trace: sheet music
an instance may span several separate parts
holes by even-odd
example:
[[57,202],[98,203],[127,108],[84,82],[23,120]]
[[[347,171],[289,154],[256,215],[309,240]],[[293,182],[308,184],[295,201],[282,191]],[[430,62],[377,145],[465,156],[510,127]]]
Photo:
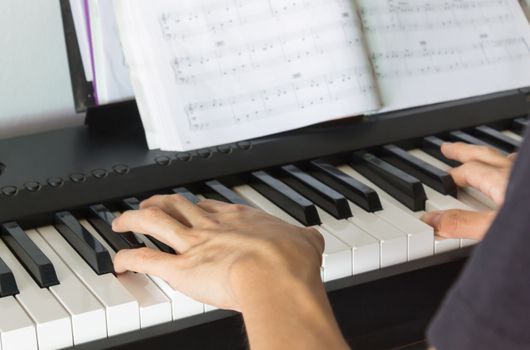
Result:
[[90,55],[90,47],[88,31],[88,27],[86,22],[87,16],[85,12],[84,4],[84,0],[70,0],[70,6],[72,11],[72,15],[79,47],[84,69],[86,79],[90,82],[93,80],[93,74]]
[[530,28],[517,2],[513,0],[413,0],[402,1],[392,0],[358,0],[359,7],[374,69],[386,110],[394,110],[513,89],[530,85]]
[[[136,38],[124,44],[129,57],[134,57],[143,40],[157,53],[139,62],[130,62],[136,93],[146,98],[138,98],[143,116],[147,124],[149,144],[152,148],[175,149],[175,140],[180,140],[179,149],[194,149],[246,139],[300,127],[335,118],[356,115],[379,108],[380,104],[355,7],[350,0],[187,0],[159,0],[153,1],[131,0],[118,0],[117,6],[122,34],[133,31],[140,21],[125,18],[134,11],[141,16],[142,28],[136,32]],[[141,65],[149,67],[148,71],[140,69]],[[146,101],[161,101],[147,105]]]
[[89,0],[90,17],[93,45],[92,45],[94,61],[94,80],[98,104],[105,104],[134,98],[134,92],[129,77],[129,69],[122,50],[112,1],[106,0]]

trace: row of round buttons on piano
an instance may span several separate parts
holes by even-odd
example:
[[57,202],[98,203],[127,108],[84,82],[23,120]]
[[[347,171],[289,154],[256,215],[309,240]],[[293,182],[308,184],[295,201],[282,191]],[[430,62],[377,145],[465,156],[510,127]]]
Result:
[[[43,187],[43,185],[47,185],[53,188],[61,188],[64,184],[66,180],[61,177],[52,177],[47,180],[45,184],[41,184],[40,182],[36,181],[30,181],[23,185],[25,189],[30,192],[36,192],[40,191]],[[16,186],[6,186],[2,188],[1,187],[0,191],[3,195],[11,197],[16,196],[19,192],[19,188]],[[109,174],[108,170],[102,169],[96,169],[90,172],[90,176],[96,179],[102,179],[106,178]],[[68,179],[73,183],[84,183],[87,179],[87,175],[80,173],[76,173],[69,176]],[[119,175],[125,175],[130,172],[130,168],[125,165],[117,165],[112,168],[112,172]]]
[[[201,158],[208,159],[216,152],[223,154],[231,154],[235,147],[245,151],[250,150],[252,146],[251,142],[243,141],[234,145],[225,145],[219,146],[213,149],[205,149],[194,152],[182,152],[177,154],[175,159],[186,162],[191,161],[196,154]],[[16,186],[6,186],[0,189],[0,193],[9,197],[15,197],[19,192],[19,188]],[[37,192],[41,190],[44,185],[34,180],[23,185],[25,189],[30,192]],[[63,186],[65,181],[62,177],[53,177],[47,180],[46,184],[53,188],[59,188]],[[94,179],[105,179],[110,173],[104,169],[95,169],[89,173]],[[126,165],[121,164],[113,167],[112,172],[119,175],[125,175],[130,172],[130,168]],[[155,158],[156,164],[163,166],[168,166],[172,164],[173,159],[168,156],[159,156]],[[68,179],[74,183],[82,183],[86,181],[87,175],[80,173],[76,173],[69,176]],[[6,167],[2,165],[0,167],[2,170]]]

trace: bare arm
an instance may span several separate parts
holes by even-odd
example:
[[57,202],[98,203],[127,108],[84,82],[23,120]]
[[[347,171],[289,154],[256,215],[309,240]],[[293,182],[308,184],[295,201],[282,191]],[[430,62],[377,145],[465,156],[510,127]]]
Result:
[[157,275],[169,282],[173,287],[199,301],[222,308],[242,311],[252,349],[348,349],[335,320],[320,277],[320,268],[324,243],[320,234],[314,230],[292,226],[253,208],[226,204],[209,200],[203,201],[197,206],[178,195],[168,196],[156,196],[142,203],[141,210],[128,212],[124,214],[114,222],[114,230],[118,232],[132,231],[150,235],[174,248],[181,255],[171,255],[146,248],[122,251],[115,258],[116,272],[133,271]]

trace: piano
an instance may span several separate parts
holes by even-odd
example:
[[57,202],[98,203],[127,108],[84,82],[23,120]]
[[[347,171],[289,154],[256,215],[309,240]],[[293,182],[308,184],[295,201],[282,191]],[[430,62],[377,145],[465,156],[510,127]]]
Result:
[[456,163],[444,158],[438,147],[445,140],[492,146],[510,154],[520,146],[530,111],[530,88],[406,110],[323,124],[277,135],[190,152],[148,151],[134,101],[88,108],[86,125],[0,141],[0,350],[21,349],[136,349],[177,347],[183,349],[246,349],[248,345],[241,316],[235,312],[219,310],[187,298],[154,276],[130,273],[114,275],[111,260],[117,250],[145,246],[171,253],[175,253],[159,241],[134,234],[114,235],[109,223],[123,211],[136,208],[139,201],[152,195],[179,193],[192,201],[209,198],[256,207],[296,225],[316,227],[326,238],[322,275],[338,322],[348,342],[356,349],[394,349],[424,345],[425,329],[477,243],[466,240],[438,240],[420,218],[424,212],[452,208],[490,209],[496,206],[474,190],[457,188],[446,171]]

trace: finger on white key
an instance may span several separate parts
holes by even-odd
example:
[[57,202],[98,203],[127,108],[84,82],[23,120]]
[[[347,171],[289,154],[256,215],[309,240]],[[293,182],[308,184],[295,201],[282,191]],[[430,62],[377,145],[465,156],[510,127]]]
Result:
[[73,345],[71,322],[70,316],[66,311],[49,291],[50,290],[40,288],[21,265],[3,242],[0,242],[0,255],[13,272],[17,281],[20,293],[15,297],[35,323],[39,349],[53,349],[69,347]]
[[[140,310],[140,320],[141,328],[145,328],[159,324],[171,322],[172,318],[171,304],[169,300],[155,284],[145,275],[132,272],[127,272],[122,274],[117,275],[117,278],[133,297],[138,301]],[[88,221],[80,220],[81,223],[92,235],[98,239],[109,252],[114,260],[116,253],[90,224]]]
[[[402,205],[370,181],[348,166],[343,166],[339,169],[362,182],[376,191],[380,197],[384,210],[374,213],[378,216],[399,229],[407,235],[408,253],[408,260],[412,260],[428,256],[432,256],[434,252],[434,233],[433,229],[424,224],[417,218],[412,215],[412,211]],[[414,217],[411,220],[410,216]]]
[[36,229],[43,239],[48,243],[77,277],[95,296],[98,300],[105,308],[107,324],[107,333],[109,337],[137,330],[140,328],[139,307],[137,300],[122,286],[113,274],[97,275],[94,271],[68,243],[55,228],[51,226]]
[[13,297],[0,298],[0,310],[2,310],[3,317],[0,317],[0,349],[5,350],[17,350],[21,349],[36,350],[38,349],[35,326],[33,322],[16,299]]
[[[475,210],[484,211],[493,209],[497,207],[495,203],[490,199],[475,189],[468,187],[466,188],[460,188],[458,192],[458,199]],[[445,171],[450,171],[451,167],[438,160],[427,154],[421,150],[411,150],[410,153],[417,157],[434,166]]]
[[[160,277],[149,275],[148,276],[169,299],[171,302],[171,309],[172,319],[176,320],[195,315],[202,314],[206,308],[203,304],[196,301],[176,290]],[[149,248],[156,250],[160,250],[150,239],[149,237],[142,235],[137,235],[137,238],[142,241]],[[122,214],[117,212],[115,213],[116,217]]]
[[381,265],[381,242],[349,221],[336,219],[319,208],[319,215],[322,221],[322,227],[331,233],[352,248],[352,271],[354,275],[373,270],[379,269]]
[[60,284],[49,288],[49,289],[63,306],[70,313],[72,320],[72,327],[74,343],[75,345],[84,343],[107,337],[106,320],[104,308],[90,292],[70,270],[53,250],[35,230],[26,231],[28,236],[50,260],[55,268]]

